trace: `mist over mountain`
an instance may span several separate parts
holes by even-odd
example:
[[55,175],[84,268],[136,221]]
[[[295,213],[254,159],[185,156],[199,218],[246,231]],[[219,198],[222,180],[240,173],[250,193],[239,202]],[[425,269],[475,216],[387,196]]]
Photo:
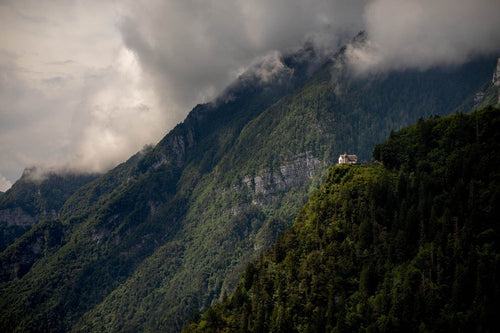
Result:
[[57,218],[58,211],[67,199],[82,186],[98,177],[98,174],[62,173],[60,169],[55,172],[50,172],[39,170],[35,168],[30,168],[25,170],[21,178],[5,193],[0,200],[0,250],[2,251],[19,237],[40,221]]
[[[270,54],[252,66],[210,103],[198,105],[155,146],[146,148],[115,168],[77,189],[57,209],[57,214],[37,223],[1,253],[0,326],[3,331],[179,331],[194,312],[206,310],[209,306],[234,290],[248,262],[256,258],[273,244],[277,236],[291,226],[300,208],[323,181],[329,167],[337,162],[340,153],[356,153],[361,161],[369,162],[374,144],[384,141],[390,132],[434,115],[444,115],[458,111],[468,112],[474,107],[498,98],[498,88],[492,80],[497,66],[497,56],[478,57],[462,65],[444,68],[411,69],[355,75],[349,65],[348,45],[328,57],[309,44],[294,52]],[[351,45],[367,39],[366,33],[358,35]],[[0,200],[13,197],[13,191],[3,194]]]
[[[496,221],[498,196],[497,109],[500,102],[500,1],[491,0],[382,0],[170,1],[122,1],[46,2],[6,0],[0,3],[0,191],[0,241],[0,332],[180,332],[192,317],[188,330],[296,331],[417,330],[487,329],[497,305],[498,246]],[[362,164],[377,159],[383,164],[331,168],[343,153],[356,154]]]
[[215,0],[205,3],[195,0],[181,1],[103,1],[89,0],[84,7],[78,2],[56,2],[20,1],[5,0],[0,6],[1,43],[0,58],[0,118],[0,190],[6,190],[20,177],[24,169],[33,165],[74,169],[85,172],[104,172],[122,162],[146,144],[156,143],[170,130],[183,120],[195,105],[212,101],[241,74],[265,58],[277,53],[282,55],[298,49],[308,40],[320,54],[332,55],[360,30],[366,31],[368,42],[363,46],[349,48],[351,66],[361,73],[413,69],[428,69],[434,66],[456,66],[480,56],[499,54],[499,23],[495,16],[500,10],[498,0],[462,0],[415,1],[371,0],[362,1],[286,0],[244,2],[240,1]]

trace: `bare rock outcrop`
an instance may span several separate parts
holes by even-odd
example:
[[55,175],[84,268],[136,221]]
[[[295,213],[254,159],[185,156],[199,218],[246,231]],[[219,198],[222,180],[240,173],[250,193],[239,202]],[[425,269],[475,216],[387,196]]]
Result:
[[254,177],[246,176],[243,180],[244,183],[256,193],[270,194],[278,190],[284,190],[291,187],[303,185],[312,177],[314,172],[320,161],[309,152],[304,152],[291,158],[276,170],[266,171]]

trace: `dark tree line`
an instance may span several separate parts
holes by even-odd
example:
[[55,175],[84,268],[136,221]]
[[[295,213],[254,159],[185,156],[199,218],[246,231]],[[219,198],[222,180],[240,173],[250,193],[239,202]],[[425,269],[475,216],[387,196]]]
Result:
[[391,134],[386,142],[375,147],[373,157],[383,163],[366,166],[339,166],[332,168],[323,187],[314,194],[300,212],[294,226],[279,237],[273,249],[248,265],[235,292],[200,316],[196,316],[185,328],[185,332],[347,332],[358,331],[487,332],[495,330],[500,306],[500,225],[500,110],[489,108],[469,115],[461,114],[443,118],[435,117]]

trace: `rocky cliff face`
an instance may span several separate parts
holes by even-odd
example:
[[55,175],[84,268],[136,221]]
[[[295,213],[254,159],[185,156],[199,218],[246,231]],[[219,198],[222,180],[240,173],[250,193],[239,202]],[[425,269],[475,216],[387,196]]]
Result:
[[492,81],[494,87],[497,87],[497,93],[498,97],[497,104],[500,104],[500,58],[499,56],[496,68],[494,71]]
[[272,170],[266,171],[257,176],[253,177],[247,176],[243,179],[243,183],[255,193],[270,194],[278,190],[285,190],[290,187],[303,185],[312,178],[314,172],[320,161],[309,152],[304,152],[304,153],[294,156],[276,170]]
[[274,170],[269,169],[263,170],[256,176],[246,176],[238,183],[231,186],[232,187],[220,192],[222,198],[229,193],[234,196],[240,195],[247,196],[249,199],[245,203],[233,206],[224,213],[229,216],[235,216],[248,210],[253,206],[257,206],[265,209],[267,205],[271,204],[283,193],[288,190],[295,188],[299,188],[310,184],[316,171],[322,167],[326,168],[326,163],[323,163],[310,152],[306,152],[293,156],[287,160],[284,164]]
[[500,86],[500,58],[499,56],[496,68],[493,74],[492,82],[494,86]]
[[480,109],[485,107],[490,106],[500,105],[500,56],[497,60],[496,65],[493,69],[493,73],[491,83],[485,90],[477,92],[474,97],[473,109]]

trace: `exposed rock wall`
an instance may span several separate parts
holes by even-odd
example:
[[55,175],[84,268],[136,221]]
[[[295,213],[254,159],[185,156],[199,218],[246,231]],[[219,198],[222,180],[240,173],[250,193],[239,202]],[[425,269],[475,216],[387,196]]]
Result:
[[496,68],[493,74],[492,82],[494,86],[500,86],[500,58],[499,56]]
[[500,104],[500,58],[499,56],[497,63],[497,65],[494,71],[492,81],[494,87],[498,87],[497,95],[498,93],[498,99],[497,104]]
[[305,184],[306,181],[312,177],[314,172],[320,161],[309,152],[305,152],[291,158],[291,159],[281,166],[276,170],[266,171],[257,176],[253,177],[248,176],[244,177],[243,181],[248,187],[253,189],[254,193],[260,193],[267,194],[275,192],[277,190],[283,190],[295,186],[299,186]]

